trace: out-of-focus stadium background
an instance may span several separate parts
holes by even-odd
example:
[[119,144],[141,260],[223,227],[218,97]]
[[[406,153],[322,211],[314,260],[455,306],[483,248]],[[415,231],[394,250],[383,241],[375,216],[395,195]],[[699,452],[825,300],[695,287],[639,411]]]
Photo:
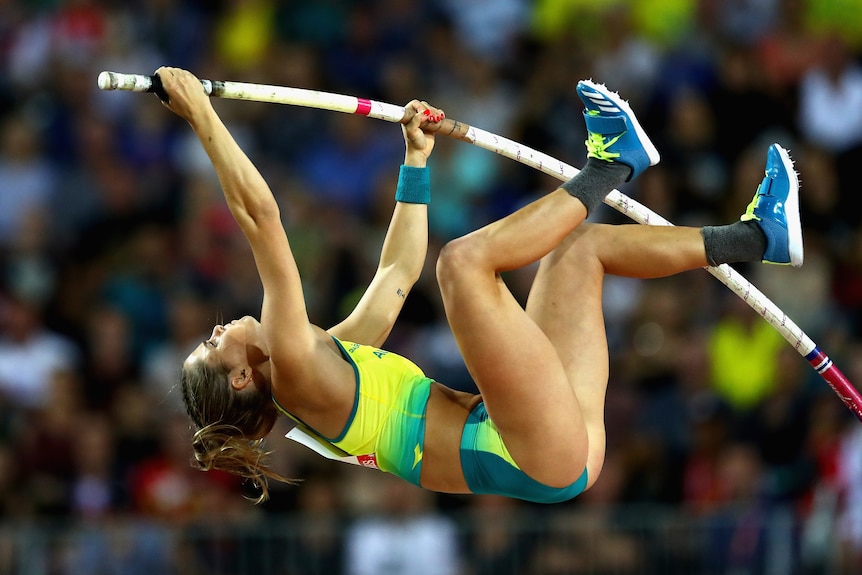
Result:
[[[862,572],[862,428],[801,357],[744,303],[702,270],[648,283],[608,277],[606,309],[612,364],[607,410],[609,448],[604,473],[594,489],[569,504],[539,507],[501,498],[448,496],[426,493],[381,474],[325,461],[273,433],[276,467],[305,481],[297,487],[275,486],[272,501],[254,508],[233,478],[190,469],[189,429],[176,388],[179,362],[219,320],[259,312],[260,288],[247,245],[226,211],[212,169],[187,126],[147,95],[98,91],[95,78],[101,70],[149,74],[161,64],[185,67],[203,78],[259,82],[339,92],[400,104],[419,97],[443,108],[448,115],[582,166],[584,132],[574,85],[580,77],[602,81],[628,99],[662,154],[662,161],[623,191],[678,224],[728,223],[738,218],[761,179],[767,144],[777,141],[790,149],[801,175],[806,261],[801,270],[757,265],[738,268],[828,352],[851,380],[862,384],[862,234],[858,196],[862,155],[862,7],[857,0],[554,0],[194,1],[0,0],[0,574],[250,573],[352,575],[611,574],[848,574]],[[217,101],[216,107],[276,192],[306,285],[311,319],[326,327],[342,318],[371,276],[390,211],[403,145],[399,126],[345,115],[269,104]],[[445,241],[510,211],[557,184],[538,172],[463,143],[439,138],[433,158],[432,253]],[[445,324],[430,263],[387,347],[413,357],[434,378],[458,388],[471,386]],[[518,297],[525,296],[532,269],[507,276]],[[594,219],[622,223],[622,216],[604,206]]]

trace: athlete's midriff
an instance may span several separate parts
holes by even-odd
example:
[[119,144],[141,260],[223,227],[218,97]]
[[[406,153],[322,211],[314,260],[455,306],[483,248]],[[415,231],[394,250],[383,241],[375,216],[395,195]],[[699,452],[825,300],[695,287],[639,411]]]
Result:
[[426,414],[425,451],[421,480],[422,486],[435,491],[451,493],[469,493],[461,468],[460,459],[460,442],[465,423],[470,412],[481,400],[481,396],[470,393],[457,391],[435,382],[431,387]]

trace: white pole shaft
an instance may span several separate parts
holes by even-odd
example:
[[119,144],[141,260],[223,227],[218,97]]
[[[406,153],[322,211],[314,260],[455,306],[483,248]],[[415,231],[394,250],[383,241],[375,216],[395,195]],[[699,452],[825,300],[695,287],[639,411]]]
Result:
[[[205,91],[210,96],[231,99],[285,104],[367,116],[392,122],[403,122],[407,113],[404,107],[339,94],[289,87],[242,82],[201,80]],[[548,155],[501,136],[447,118],[438,132],[453,136],[543,172],[562,181],[566,181],[578,173],[578,169]],[[747,303],[782,334],[800,354],[806,355],[815,348],[814,342],[776,305],[746,279],[728,265],[705,268]],[[103,90],[122,90],[140,92],[153,92],[159,89],[157,77],[104,71],[98,76],[98,87]],[[639,223],[651,225],[674,225],[663,217],[617,190],[613,190],[605,199],[605,203]]]
[[[777,330],[827,381],[850,409],[862,420],[862,397],[807,334],[800,328],[773,302],[738,272],[726,264],[704,268],[735,293]],[[392,122],[407,122],[412,112],[400,106],[339,94],[289,87],[239,82],[201,80],[205,92],[213,97],[284,104],[362,115]],[[516,161],[563,181],[570,179],[580,171],[559,160],[514,141],[446,117],[437,133],[457,138]],[[98,87],[103,90],[122,90],[140,92],[154,92],[164,97],[158,76],[150,76],[103,71],[98,76]],[[674,225],[663,217],[617,190],[613,190],[605,199],[605,203],[638,223],[650,225]]]

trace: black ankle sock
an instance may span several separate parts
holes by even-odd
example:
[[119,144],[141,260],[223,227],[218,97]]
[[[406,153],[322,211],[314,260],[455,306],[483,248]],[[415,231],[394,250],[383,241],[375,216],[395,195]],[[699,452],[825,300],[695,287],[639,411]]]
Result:
[[753,220],[747,220],[721,226],[706,226],[702,228],[701,233],[704,239],[704,244],[708,263],[713,267],[724,263],[747,262],[761,261],[767,246],[767,239],[757,222]]
[[624,184],[631,172],[631,168],[625,164],[605,161],[594,158],[588,158],[585,167],[570,180],[560,186],[574,197],[579,199],[585,206],[589,215],[601,204],[609,192]]

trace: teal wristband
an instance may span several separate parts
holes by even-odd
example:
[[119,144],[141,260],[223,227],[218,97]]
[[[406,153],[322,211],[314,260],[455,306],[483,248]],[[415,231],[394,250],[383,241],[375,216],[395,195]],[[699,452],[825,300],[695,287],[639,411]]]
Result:
[[401,165],[399,175],[395,196],[396,201],[407,203],[420,204],[430,204],[430,173],[427,167],[421,168]]

